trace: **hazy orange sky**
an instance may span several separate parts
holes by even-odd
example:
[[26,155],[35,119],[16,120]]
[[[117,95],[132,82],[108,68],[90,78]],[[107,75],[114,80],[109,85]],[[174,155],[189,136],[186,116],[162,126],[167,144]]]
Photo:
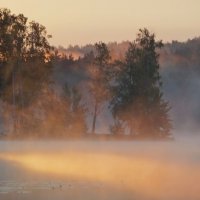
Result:
[[77,44],[83,45],[87,43],[93,43],[99,41],[114,41],[133,40],[138,29],[145,27],[156,33],[158,39],[163,39],[164,41],[179,40],[183,41],[189,38],[200,36],[200,0],[0,0],[1,7],[9,8],[14,14],[22,13],[30,19],[28,20],[35,20],[46,26],[49,33],[53,35],[51,42],[52,44],[65,46]]

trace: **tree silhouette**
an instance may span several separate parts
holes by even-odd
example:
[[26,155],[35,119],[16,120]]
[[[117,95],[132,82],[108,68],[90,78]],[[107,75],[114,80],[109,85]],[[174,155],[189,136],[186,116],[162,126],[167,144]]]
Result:
[[30,105],[34,101],[44,85],[49,83],[49,81],[51,70],[51,64],[49,58],[49,53],[51,48],[47,40],[48,37],[45,27],[35,22],[31,22],[27,25],[27,19],[23,14],[16,15],[12,14],[9,9],[0,9],[0,25],[1,29],[0,36],[0,67],[1,65],[0,74],[1,99],[5,102],[12,105],[13,109],[13,119],[14,133],[21,126],[23,119],[19,115],[19,110],[21,110],[26,106]]
[[150,34],[147,29],[140,30],[136,40],[132,44],[131,42],[125,58],[125,62],[121,64],[121,71],[118,76],[116,80],[117,85],[113,87],[114,93],[113,98],[111,103],[112,107],[112,111],[115,119],[122,121],[127,124],[130,130],[130,134],[132,135],[144,137],[165,137],[169,135],[171,127],[171,123],[168,116],[169,107],[168,102],[163,100],[163,95],[160,89],[162,84],[161,79],[159,72],[159,65],[158,60],[159,54],[155,51],[163,46],[162,41],[155,41],[155,34]]
[[94,60],[90,66],[90,72],[91,80],[89,85],[90,87],[90,93],[92,94],[93,100],[93,106],[94,106],[93,110],[92,129],[92,133],[95,133],[96,124],[96,120],[101,108],[103,102],[108,98],[109,92],[108,86],[109,82],[109,77],[108,73],[110,56],[109,51],[105,43],[100,42],[95,44],[96,56],[95,54]]

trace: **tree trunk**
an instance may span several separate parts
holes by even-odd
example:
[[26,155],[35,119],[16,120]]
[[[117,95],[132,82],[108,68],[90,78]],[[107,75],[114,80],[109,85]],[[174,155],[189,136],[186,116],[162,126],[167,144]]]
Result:
[[13,114],[12,112],[13,116],[13,132],[15,135],[16,129],[16,107],[15,103],[16,105],[15,98],[15,73],[13,68],[12,77],[12,91],[13,105]]
[[95,134],[96,121],[97,115],[97,109],[98,107],[97,102],[95,102],[94,113],[92,127],[92,134]]

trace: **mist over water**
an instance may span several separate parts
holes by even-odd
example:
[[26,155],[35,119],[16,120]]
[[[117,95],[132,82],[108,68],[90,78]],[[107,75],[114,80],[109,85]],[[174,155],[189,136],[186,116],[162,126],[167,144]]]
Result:
[[[24,188],[18,188],[19,195],[15,198],[21,197],[25,195],[27,199],[32,199],[37,196],[38,199],[44,199],[45,195],[51,193],[51,199],[63,199],[73,197],[76,199],[89,199],[95,196],[95,199],[141,199],[182,200],[191,199],[195,200],[200,198],[199,190],[200,184],[200,153],[199,144],[200,138],[198,137],[191,139],[182,137],[178,137],[175,141],[162,142],[144,141],[139,142],[127,141],[62,141],[34,141],[24,142],[20,141],[6,142],[0,142],[0,147],[1,151],[0,158],[1,158],[0,189],[1,193],[3,185],[2,181],[8,180],[17,182],[19,185],[22,184]],[[3,199],[8,199],[13,192],[9,192],[7,187],[7,194],[0,194]],[[33,180],[40,190],[36,190],[30,185]],[[40,189],[41,184],[46,185],[46,189]],[[26,194],[19,192],[24,190],[30,192]],[[29,188],[25,185],[29,182]],[[79,195],[75,195],[78,191]]]
[[195,38],[186,42],[173,41],[165,44],[161,50],[162,42],[155,40],[155,34],[151,34],[146,28],[140,29],[133,43],[126,41],[121,43],[113,42],[107,44],[100,42],[94,45],[64,47],[52,48],[48,41],[51,36],[47,34],[46,28],[35,21],[28,23],[26,16],[13,14],[7,9],[0,9],[1,32],[0,37],[0,80],[1,91],[0,98],[0,200],[46,200],[82,199],[89,200],[135,200],[200,200],[200,138],[199,134],[200,106],[199,102],[200,70],[199,66],[200,38]]

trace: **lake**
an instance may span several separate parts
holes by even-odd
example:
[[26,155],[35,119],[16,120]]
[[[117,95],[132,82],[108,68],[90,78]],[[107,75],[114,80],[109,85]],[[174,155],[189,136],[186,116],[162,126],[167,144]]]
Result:
[[46,200],[83,199],[88,200],[92,199],[111,200],[132,199],[143,200],[186,200],[190,199],[195,200],[200,200],[200,149],[199,147],[200,139],[179,138],[174,141],[155,141],[157,142],[149,141],[120,141],[39,141],[0,141],[0,200],[6,200],[15,199]]

